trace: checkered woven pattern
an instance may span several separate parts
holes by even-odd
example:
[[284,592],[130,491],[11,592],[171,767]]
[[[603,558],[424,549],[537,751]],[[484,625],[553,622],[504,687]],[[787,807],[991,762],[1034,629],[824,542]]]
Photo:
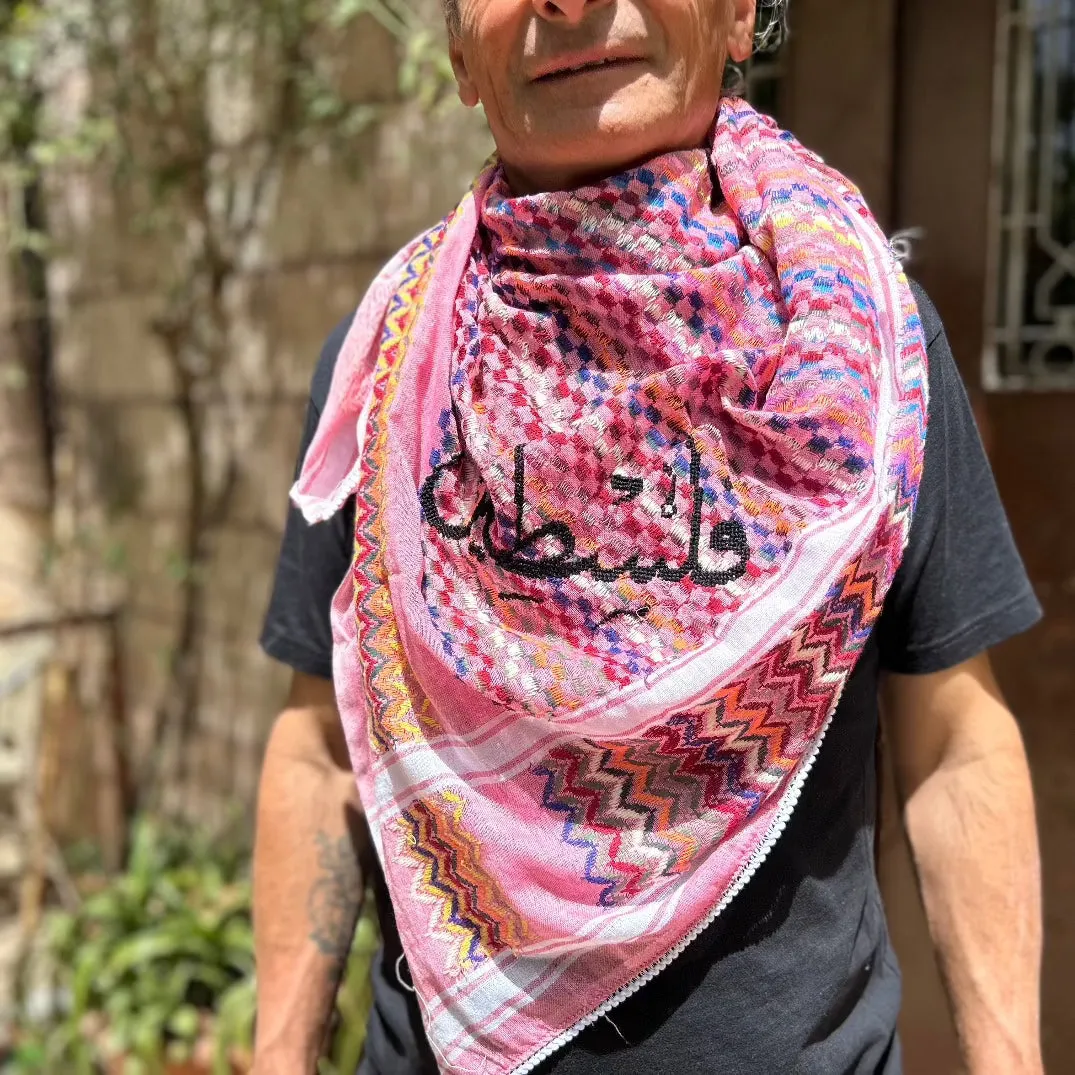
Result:
[[[529,544],[513,560],[521,571],[487,554],[473,532],[464,541],[427,529],[426,595],[460,675],[492,683],[502,702],[544,715],[563,710],[566,698],[558,674],[536,675],[524,686],[502,674],[503,653],[550,639],[581,660],[577,704],[656,669],[706,641],[759,581],[778,573],[798,534],[871,484],[879,327],[855,232],[853,200],[815,197],[784,226],[800,164],[782,142],[754,162],[769,171],[767,198],[738,188],[732,171],[724,179],[739,203],[712,200],[712,162],[701,152],[670,154],[600,185],[571,192],[513,198],[499,173],[483,194],[477,243],[459,294],[451,403],[439,417],[444,439],[430,455],[431,467],[457,457],[457,467],[437,481],[437,508],[446,518],[468,518],[486,496],[492,503],[491,545],[505,551],[553,521],[570,527],[575,560],[595,560],[596,568],[558,576],[562,535]],[[701,571],[670,580],[645,578],[645,565],[682,566],[689,556],[692,524],[701,516]],[[706,541],[718,526],[740,523],[749,551],[707,549]],[[743,203],[750,198],[759,245],[743,244]],[[523,514],[516,509],[518,450],[524,451]],[[697,583],[706,569],[736,574],[718,585]],[[697,459],[697,483],[691,484],[692,450]],[[824,213],[827,227],[811,226]]]
[[742,101],[723,103],[710,151],[675,153],[576,192],[512,198],[494,161],[451,217],[406,249],[375,282],[353,325],[295,495],[310,519],[324,519],[354,494],[356,519],[354,568],[334,602],[335,686],[364,809],[381,859],[427,1033],[444,1072],[523,1075],[671,961],[746,885],[785,826],[904,552],[921,474],[926,430],[926,355],[918,313],[902,270],[855,188]]

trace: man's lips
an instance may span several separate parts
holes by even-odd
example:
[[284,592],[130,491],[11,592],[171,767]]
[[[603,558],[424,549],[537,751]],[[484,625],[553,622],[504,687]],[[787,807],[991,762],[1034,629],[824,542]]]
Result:
[[614,49],[603,48],[558,56],[536,66],[531,77],[532,81],[537,82],[556,79],[607,67],[622,66],[640,61],[644,58],[637,49]]

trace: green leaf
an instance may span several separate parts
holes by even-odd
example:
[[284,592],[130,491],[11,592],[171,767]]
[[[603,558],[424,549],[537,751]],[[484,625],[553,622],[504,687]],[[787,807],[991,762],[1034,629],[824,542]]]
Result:
[[354,19],[368,10],[367,0],[335,0],[328,20],[331,28],[338,30]]
[[121,974],[142,965],[159,960],[172,960],[184,956],[192,956],[212,962],[214,955],[213,947],[200,938],[188,933],[181,933],[170,929],[162,928],[155,931],[139,934],[119,944],[115,949],[109,961],[109,969],[116,974]]
[[217,993],[226,988],[234,979],[227,969],[208,963],[203,963],[197,967],[192,975],[191,984],[200,983],[207,987],[211,993]]
[[223,930],[221,939],[224,946],[229,952],[239,953],[252,955],[254,950],[254,937],[252,924],[250,920],[246,918],[233,917],[228,921]]
[[100,981],[102,966],[106,957],[106,949],[99,943],[91,943],[82,948],[76,956],[71,983],[73,1013],[80,1016],[90,1009],[90,1003],[95,983]]
[[124,915],[126,908],[119,888],[106,890],[89,897],[85,902],[81,910],[81,917],[85,920],[95,920],[101,922],[118,919]]
[[11,361],[0,361],[0,390],[9,391],[23,391],[29,386],[29,379],[26,371],[21,365]]
[[176,1037],[185,1041],[193,1041],[199,1033],[201,1020],[199,1012],[192,1005],[183,1005],[171,1015],[167,1022],[167,1030]]
[[161,1005],[172,1009],[182,1002],[184,996],[171,994],[168,990],[169,981],[167,977],[159,973],[159,967],[147,967],[144,971],[124,976],[124,980],[131,982],[130,991],[134,1001],[133,1006],[135,1010],[140,1010],[152,1005]]
[[58,912],[49,916],[46,925],[46,937],[48,946],[53,950],[64,950],[75,941],[79,932],[76,918],[70,914]]
[[30,1073],[46,1073],[47,1052],[44,1043],[37,1041],[24,1041],[17,1045],[11,1058],[13,1068],[15,1073],[30,1075]]
[[196,566],[178,550],[171,550],[166,557],[165,569],[170,580],[177,584],[185,583],[193,577],[196,571]]
[[104,998],[103,1009],[114,1023],[120,1021],[136,1011],[142,1002],[142,998],[137,996],[135,990],[127,988],[115,988],[110,990]]
[[189,1041],[181,1040],[173,1040],[168,1043],[165,1050],[165,1057],[168,1062],[180,1065],[189,1063],[193,1056],[194,1051],[194,1047]]
[[169,1013],[164,1007],[154,1006],[145,1009],[136,1016],[131,1025],[131,1040],[133,1048],[139,1057],[148,1061],[159,1061],[163,1053],[165,1042],[165,1034]]
[[248,1053],[253,1044],[256,1003],[256,985],[252,976],[237,982],[221,994],[217,1006],[214,1055],[214,1070],[230,1075],[228,1060],[231,1050],[237,1048]]
[[354,950],[371,956],[377,949],[380,943],[379,931],[376,921],[371,915],[364,913],[359,919],[356,929],[353,945]]
[[132,1046],[132,1028],[128,1018],[118,1018],[109,1023],[103,1038],[103,1048],[106,1056],[114,1058],[125,1054]]
[[129,879],[136,879],[142,883],[146,890],[150,887],[155,873],[165,865],[161,860],[160,850],[161,844],[159,832],[153,822],[144,817],[135,822],[127,871]]
[[197,961],[189,959],[183,959],[167,970],[164,976],[164,986],[170,995],[175,996],[181,999],[186,997],[190,985],[197,977],[199,966]]

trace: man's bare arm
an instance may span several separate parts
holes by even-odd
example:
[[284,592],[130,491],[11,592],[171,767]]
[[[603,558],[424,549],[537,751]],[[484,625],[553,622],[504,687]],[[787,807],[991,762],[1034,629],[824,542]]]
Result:
[[269,740],[260,781],[254,861],[254,918],[258,984],[255,1075],[307,1075],[314,1072],[329,1025],[339,982],[351,945],[364,887],[359,857],[365,853],[365,831],[330,681],[295,673],[286,709],[280,714]]
[[968,1075],[1040,1075],[1040,971],[1042,936],[1039,856],[1030,777],[1020,733],[999,692],[985,655],[934,676],[887,676],[884,691],[886,719],[905,820],[930,928],[951,1002]]

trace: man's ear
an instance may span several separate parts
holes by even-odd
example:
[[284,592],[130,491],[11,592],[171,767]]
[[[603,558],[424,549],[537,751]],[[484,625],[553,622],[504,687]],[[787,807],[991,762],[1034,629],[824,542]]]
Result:
[[464,56],[460,36],[450,27],[449,32],[449,56],[451,64],[457,83],[457,91],[460,99],[465,106],[472,108],[478,105],[480,100],[477,87],[471,76]]
[[756,0],[733,0],[733,22],[729,31],[728,44],[728,57],[736,63],[743,63],[750,59],[753,52],[756,18]]

